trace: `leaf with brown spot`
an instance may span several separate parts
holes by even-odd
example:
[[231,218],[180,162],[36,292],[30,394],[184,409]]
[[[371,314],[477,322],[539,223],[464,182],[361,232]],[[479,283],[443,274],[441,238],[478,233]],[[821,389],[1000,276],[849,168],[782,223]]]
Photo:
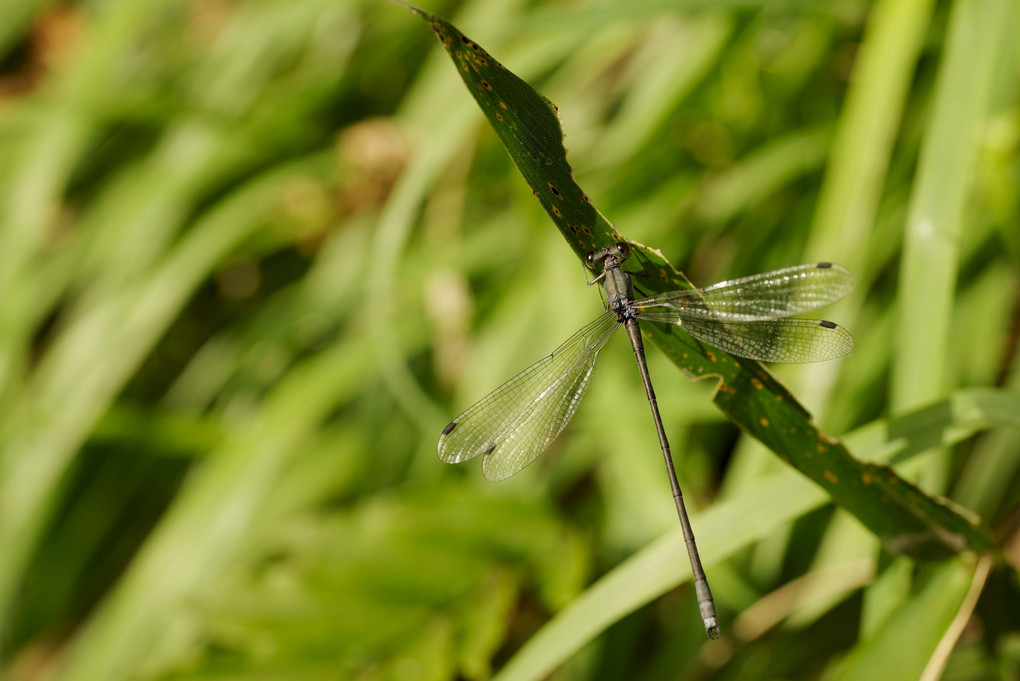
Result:
[[[720,384],[712,400],[735,423],[827,491],[835,502],[852,513],[893,551],[917,558],[942,558],[967,550],[986,551],[995,545],[989,533],[976,518],[898,477],[893,470],[856,460],[841,442],[814,429],[810,415],[761,363],[735,357],[692,340],[677,327],[650,323],[641,325],[646,334],[691,378],[716,377]],[[563,143],[563,133],[555,106],[442,18],[397,0],[427,22],[451,56],[464,81],[537,198],[583,263],[588,252],[623,239],[598,211],[575,181]],[[634,256],[625,265],[643,275],[634,278],[635,289],[645,296],[675,289],[675,271],[657,251],[634,244]]]

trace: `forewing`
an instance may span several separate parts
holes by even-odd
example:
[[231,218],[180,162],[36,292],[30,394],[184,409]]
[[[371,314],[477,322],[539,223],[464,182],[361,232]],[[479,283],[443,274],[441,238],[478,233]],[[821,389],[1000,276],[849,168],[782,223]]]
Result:
[[[829,263],[817,263],[790,267],[719,283],[705,288],[673,291],[634,301],[634,307],[639,310],[655,310],[655,321],[674,323],[694,317],[708,317],[731,321],[750,321],[781,318],[797,315],[832,303],[846,295],[853,288],[854,280],[850,272],[841,266]],[[640,314],[642,318],[652,319],[652,315]]]
[[614,314],[607,312],[572,336],[552,353],[511,379],[457,417],[444,430],[438,442],[439,459],[449,463],[457,463],[484,454],[483,471],[486,478],[493,481],[507,478],[518,472],[541,454],[562,431],[574,414],[588,386],[598,353],[619,326]]
[[683,321],[679,326],[694,338],[707,344],[738,356],[766,362],[795,363],[804,363],[834,359],[849,354],[853,348],[853,338],[846,329],[832,322],[806,319],[781,319],[731,322],[708,318],[690,318]]

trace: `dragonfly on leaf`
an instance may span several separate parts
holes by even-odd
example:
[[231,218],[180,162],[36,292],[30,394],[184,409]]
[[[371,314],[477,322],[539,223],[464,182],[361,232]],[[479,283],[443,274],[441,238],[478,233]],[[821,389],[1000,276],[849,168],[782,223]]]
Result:
[[674,324],[698,341],[737,356],[765,362],[804,363],[845,357],[854,348],[851,333],[832,321],[790,318],[835,302],[850,292],[855,281],[847,269],[831,263],[804,264],[722,282],[708,287],[672,291],[636,299],[630,275],[620,267],[631,255],[630,245],[622,241],[587,254],[586,263],[592,271],[602,271],[591,283],[601,281],[607,298],[607,310],[557,348],[463,412],[445,427],[438,441],[439,459],[454,464],[483,455],[482,470],[487,479],[497,481],[510,477],[535,460],[563,430],[576,411],[588,387],[599,352],[622,325],[629,336],[649,402],[688,551],[703,622],[708,636],[717,637],[719,632],[715,608],[690,525],[647,368],[639,322]]

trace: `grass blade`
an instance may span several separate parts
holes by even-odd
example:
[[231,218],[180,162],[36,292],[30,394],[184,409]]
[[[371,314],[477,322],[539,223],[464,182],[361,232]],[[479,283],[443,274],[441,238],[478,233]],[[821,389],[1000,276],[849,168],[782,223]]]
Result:
[[[971,185],[979,131],[991,104],[992,82],[1004,49],[1011,3],[1004,0],[983,0],[953,3],[946,54],[939,73],[931,118],[921,149],[918,173],[912,196],[901,263],[896,358],[891,387],[892,410],[903,411],[931,401],[943,395],[947,387],[946,359],[949,347],[949,333],[960,255],[960,239],[964,223],[964,204]],[[946,488],[949,460],[942,456],[926,478],[927,486],[938,491]]]
[[[685,559],[683,538],[678,529],[649,545],[598,581],[538,631],[497,676],[496,681],[532,681],[546,677],[569,657],[614,622],[690,578],[689,572],[676,569]],[[827,501],[826,494],[800,476],[788,470],[743,490],[740,496],[716,504],[692,519],[699,538],[699,545],[706,567],[718,563]],[[912,455],[924,450],[932,440],[955,443],[981,429],[997,425],[1020,425],[1020,396],[997,391],[981,391],[976,394],[965,392],[940,405],[953,415],[948,421],[914,413],[890,422],[878,421],[847,435],[847,443],[856,450],[868,452],[875,462]],[[950,574],[964,563],[954,560]],[[886,438],[892,432],[900,436]]]

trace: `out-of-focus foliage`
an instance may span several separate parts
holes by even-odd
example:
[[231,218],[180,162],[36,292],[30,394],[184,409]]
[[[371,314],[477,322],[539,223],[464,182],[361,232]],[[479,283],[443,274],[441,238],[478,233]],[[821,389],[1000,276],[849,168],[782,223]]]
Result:
[[1013,678],[1020,669],[1016,522],[1020,441],[1015,428],[1020,317],[1020,57],[1008,31],[1020,18],[1009,0],[800,3],[523,2],[508,0],[420,3],[453,22],[559,106],[576,180],[626,236],[657,247],[698,285],[808,260],[838,260],[859,280],[854,297],[826,314],[853,329],[858,349],[840,364],[775,370],[830,434],[842,436],[862,459],[906,461],[901,472],[981,515],[1004,547],[990,568],[964,559],[930,567],[891,557],[821,493],[727,423],[711,406],[707,382],[690,383],[660,354],[649,359],[689,503],[720,609],[724,639],[707,643],[687,586],[648,601],[680,579],[673,509],[634,363],[623,343],[606,349],[586,403],[550,454],[506,484],[486,484],[476,466],[446,467],[435,458],[435,439],[454,413],[551,349],[601,309],[574,257],[538,206],[429,31],[402,7],[379,0],[276,0],[68,3],[14,0],[0,4],[0,671],[11,679],[428,678],[524,677],[559,659],[557,678],[866,678],[894,653],[900,670],[945,669],[944,678]]

